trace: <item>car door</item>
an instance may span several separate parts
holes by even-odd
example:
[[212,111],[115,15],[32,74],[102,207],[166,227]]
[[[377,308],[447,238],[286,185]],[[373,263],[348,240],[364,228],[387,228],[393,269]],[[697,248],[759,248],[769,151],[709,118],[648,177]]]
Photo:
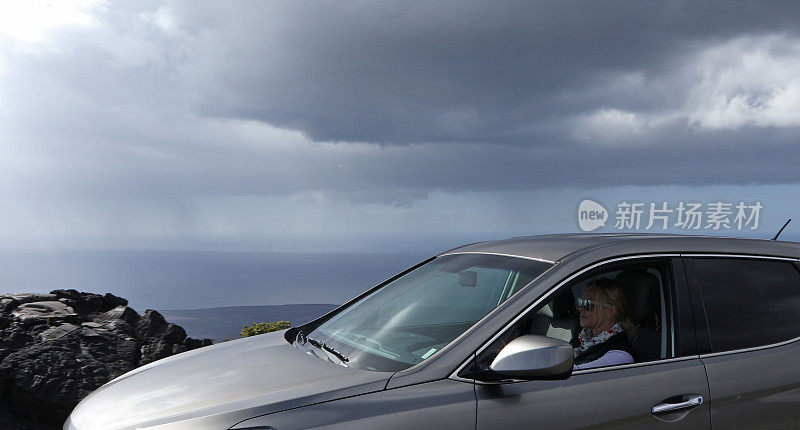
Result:
[[794,260],[763,257],[723,256],[695,256],[686,260],[690,283],[693,290],[692,297],[699,296],[702,300],[705,320],[698,331],[706,330],[707,334],[699,335],[702,360],[707,370],[711,397],[709,402],[713,427],[729,429],[772,428],[797,428],[800,423],[800,315],[800,272]]
[[[709,396],[705,370],[694,349],[694,331],[691,304],[683,268],[678,258],[625,259],[622,269],[657,264],[665,268],[661,282],[664,305],[661,310],[665,320],[661,322],[670,332],[672,345],[666,357],[644,362],[575,371],[566,380],[543,380],[487,382],[478,371],[475,377],[477,405],[477,429],[509,428],[593,428],[696,429],[709,428],[709,410],[704,400]],[[558,295],[572,284],[598,273],[618,273],[613,261],[574,275],[551,290],[549,294]],[[477,368],[493,354],[493,344],[489,343],[483,350],[479,350],[473,364]],[[531,312],[535,312],[540,303],[531,305]],[[501,334],[493,339],[494,343],[500,342]],[[548,300],[544,297],[536,302]],[[508,330],[514,329],[511,323]]]

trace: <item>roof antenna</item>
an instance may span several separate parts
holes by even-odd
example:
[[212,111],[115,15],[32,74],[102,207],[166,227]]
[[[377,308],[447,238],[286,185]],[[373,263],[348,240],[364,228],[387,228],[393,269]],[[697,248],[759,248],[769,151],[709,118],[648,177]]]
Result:
[[777,240],[780,234],[791,221],[791,219],[788,219],[787,221],[774,237],[773,236],[772,240]]

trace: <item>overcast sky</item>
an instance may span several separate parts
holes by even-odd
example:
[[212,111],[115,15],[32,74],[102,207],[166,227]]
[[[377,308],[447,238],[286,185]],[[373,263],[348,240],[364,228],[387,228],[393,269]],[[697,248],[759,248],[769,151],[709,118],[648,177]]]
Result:
[[131,248],[293,251],[428,249],[509,235],[578,231],[577,208],[582,199],[593,199],[612,211],[619,202],[762,202],[764,207],[757,231],[723,233],[772,236],[787,217],[800,218],[800,139],[800,4],[796,2],[593,2],[425,1],[113,2],[0,2],[0,246],[7,248]]

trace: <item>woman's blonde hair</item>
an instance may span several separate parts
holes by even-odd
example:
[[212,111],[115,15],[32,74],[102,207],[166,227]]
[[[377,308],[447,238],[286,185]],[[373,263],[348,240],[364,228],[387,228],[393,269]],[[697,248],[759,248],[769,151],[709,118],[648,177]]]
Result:
[[620,285],[611,279],[606,277],[591,280],[585,289],[584,294],[590,291],[596,292],[601,302],[614,306],[616,310],[616,322],[620,322],[623,328],[626,332],[629,338],[635,337],[636,327],[631,318],[627,299]]

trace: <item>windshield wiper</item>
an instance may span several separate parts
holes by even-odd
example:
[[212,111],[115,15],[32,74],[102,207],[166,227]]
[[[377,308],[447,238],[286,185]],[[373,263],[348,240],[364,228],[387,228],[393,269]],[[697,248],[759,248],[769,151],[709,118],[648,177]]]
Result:
[[322,348],[335,356],[345,363],[349,361],[349,358],[340,352],[336,350],[332,347],[328,346],[324,343],[322,343]]
[[303,339],[315,347],[331,354],[338,358],[343,364],[349,361],[349,358],[340,352],[322,342],[320,342],[311,338],[306,335],[301,331],[299,331],[296,340]]

